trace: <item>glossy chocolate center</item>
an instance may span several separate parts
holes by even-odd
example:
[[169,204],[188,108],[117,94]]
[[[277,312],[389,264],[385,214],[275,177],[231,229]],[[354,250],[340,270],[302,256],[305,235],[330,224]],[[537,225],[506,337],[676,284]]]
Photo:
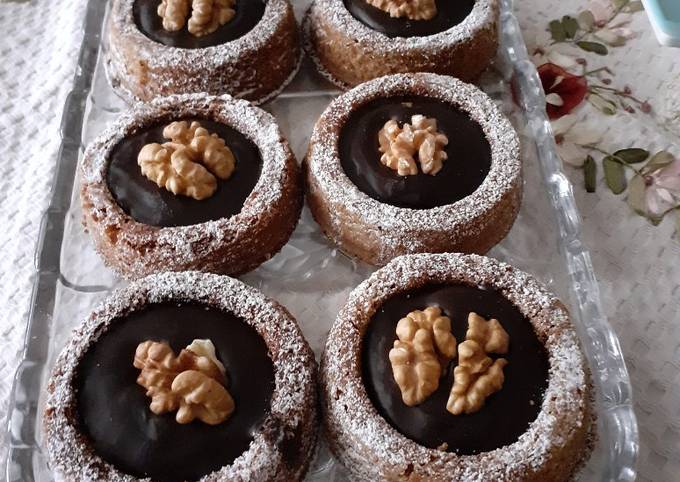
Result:
[[437,10],[437,15],[429,20],[412,20],[407,17],[394,18],[384,11],[371,5],[365,0],[344,0],[346,8],[355,18],[372,29],[382,33],[389,37],[420,37],[432,35],[445,31],[463,22],[471,12],[476,0],[436,0]]
[[192,34],[188,31],[186,23],[181,30],[172,32],[163,29],[162,20],[157,11],[161,0],[136,0],[133,7],[133,13],[135,22],[140,31],[149,38],[164,45],[188,49],[195,49],[221,45],[241,37],[253,29],[262,18],[265,8],[265,0],[237,0],[235,8],[235,15],[231,20],[211,34],[199,37]]
[[239,213],[256,184],[260,176],[262,160],[259,150],[255,144],[238,131],[225,125],[203,119],[199,119],[202,126],[223,138],[236,159],[235,171],[230,178],[224,181],[218,179],[218,189],[210,198],[199,201],[187,196],[176,195],[152,182],[143,175],[137,162],[138,154],[146,144],[167,142],[162,133],[164,128],[169,122],[142,129],[119,142],[111,151],[107,175],[107,181],[109,189],[119,206],[136,221],[149,225],[165,227],[192,225],[228,217]]
[[[189,304],[179,305],[167,303],[154,305],[112,322],[111,326],[86,353],[78,368],[77,403],[81,429],[88,437],[96,453],[119,470],[137,477],[147,477],[163,482],[194,481],[232,462],[246,450],[268,413],[274,386],[274,367],[265,342],[252,327],[232,314],[204,306]],[[157,416],[149,410],[150,399],[145,394],[145,389],[135,382],[141,371],[133,366],[134,353],[139,343],[148,340],[168,342],[177,354],[196,338],[211,340],[215,346],[218,358],[226,367],[228,375],[228,389],[235,402],[235,411],[227,421],[217,426],[210,426],[199,421],[181,426],[175,420],[175,412]]]
[[[349,178],[361,191],[381,202],[404,208],[425,209],[451,204],[472,194],[481,184],[489,172],[491,163],[491,148],[479,124],[470,119],[469,115],[440,100],[418,96],[381,98],[370,102],[353,112],[341,131],[339,142],[339,150],[342,167]],[[411,122],[411,117],[418,114],[437,119],[437,129],[448,137],[449,142],[445,149],[448,156],[441,170],[434,176],[420,172],[415,175],[401,176],[380,162],[381,154],[379,148],[378,134],[388,120],[395,119],[401,126],[405,122]]]
[[[373,317],[364,336],[362,350],[362,369],[364,382],[370,399],[383,417],[400,433],[426,447],[437,448],[446,442],[448,451],[466,455],[490,451],[513,443],[524,433],[540,411],[544,393],[548,385],[549,367],[547,352],[528,321],[515,306],[497,291],[462,285],[432,285],[413,292],[400,294],[386,301]],[[489,397],[480,411],[467,415],[452,415],[445,408],[453,382],[453,372],[457,358],[449,364],[436,392],[420,405],[410,408],[403,403],[400,391],[394,379],[388,355],[396,338],[395,329],[399,320],[413,310],[421,310],[429,306],[439,306],[452,321],[452,331],[459,344],[465,340],[468,314],[473,311],[488,319],[497,318],[509,335],[510,343],[509,353],[502,356],[510,362],[504,369],[505,382],[502,389]]]

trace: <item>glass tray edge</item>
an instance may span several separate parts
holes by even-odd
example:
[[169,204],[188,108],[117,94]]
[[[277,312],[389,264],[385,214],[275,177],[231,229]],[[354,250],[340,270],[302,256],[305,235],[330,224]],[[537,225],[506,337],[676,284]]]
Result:
[[[581,239],[581,219],[575,200],[571,183],[562,172],[562,162],[556,153],[554,137],[545,109],[545,96],[536,67],[530,59],[521,32],[518,20],[513,12],[513,0],[501,0],[501,33],[509,46],[509,55],[515,70],[514,75],[518,86],[517,93],[518,100],[527,114],[528,126],[536,143],[537,152],[547,190],[557,216],[557,223],[559,230],[559,250],[570,270],[572,307],[572,315],[581,339],[585,339],[591,343],[583,343],[593,374],[593,380],[598,392],[598,403],[603,404],[598,411],[599,437],[605,436],[612,442],[609,451],[610,464],[602,480],[631,481],[636,480],[639,437],[637,422],[633,407],[631,384],[619,341],[605,315],[589,251]],[[573,308],[578,308],[577,314]]]

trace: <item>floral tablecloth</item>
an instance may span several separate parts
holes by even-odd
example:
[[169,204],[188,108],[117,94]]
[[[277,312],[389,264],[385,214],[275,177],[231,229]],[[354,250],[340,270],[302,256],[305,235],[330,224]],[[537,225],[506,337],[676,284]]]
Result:
[[550,1],[520,1],[517,6],[526,41],[538,67],[547,97],[547,106],[566,173],[572,182],[582,217],[584,239],[591,250],[608,316],[621,341],[632,380],[641,438],[639,481],[680,480],[680,235],[680,49],[663,48],[658,45],[640,2],[624,0]]
[[[680,479],[680,235],[680,105],[680,49],[660,48],[638,0],[517,0],[516,7],[529,49],[539,67],[566,174],[571,179],[584,222],[583,234],[592,254],[610,321],[619,334],[632,379],[641,435],[639,481],[671,481]],[[41,215],[47,203],[59,137],[60,112],[74,72],[85,0],[0,0],[0,150],[3,159],[0,163],[0,247],[0,420],[5,420],[11,381],[18,361],[30,300],[34,253]],[[0,463],[6,454],[3,432],[0,436]]]

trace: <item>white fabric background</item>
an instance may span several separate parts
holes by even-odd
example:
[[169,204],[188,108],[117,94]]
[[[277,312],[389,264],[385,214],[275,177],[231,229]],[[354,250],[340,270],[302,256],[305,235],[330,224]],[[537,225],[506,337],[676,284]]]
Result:
[[2,423],[0,434],[0,460],[4,474],[6,450],[5,435],[5,424],[9,394],[23,341],[32,287],[33,259],[42,214],[48,203],[56,156],[60,143],[59,128],[62,110],[66,96],[70,90],[82,35],[81,30],[85,4],[84,0],[35,0],[30,2],[0,3],[0,308],[0,419]]
[[[80,42],[85,0],[34,0],[27,2],[6,2],[0,1],[0,198],[0,375],[0,463],[6,455],[4,426],[11,383],[19,358],[30,301],[35,246],[42,213],[48,201],[56,153],[60,144],[59,125],[64,100],[70,89]],[[636,408],[641,430],[640,480],[676,480],[680,471],[680,318],[680,245],[673,237],[672,221],[655,229],[629,212],[622,200],[615,198],[602,187],[596,195],[586,194],[581,187],[581,172],[566,169],[576,186],[577,200],[585,221],[584,236],[592,251],[608,314],[621,339],[635,388]],[[657,49],[645,16],[641,13],[634,26],[643,34],[604,63],[616,63],[621,76],[655,103],[663,104],[668,86],[680,88],[680,61],[680,50]],[[655,135],[660,128],[652,119],[641,123],[623,116],[607,120],[611,124],[606,141],[613,150],[633,137],[665,148],[672,142],[679,149],[678,138]],[[573,13],[587,1],[572,2],[536,0],[517,0],[517,7],[528,41],[559,13]]]

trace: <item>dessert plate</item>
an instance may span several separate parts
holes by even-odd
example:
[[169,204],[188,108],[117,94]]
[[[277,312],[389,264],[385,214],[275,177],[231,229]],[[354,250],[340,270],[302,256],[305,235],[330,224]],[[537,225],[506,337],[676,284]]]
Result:
[[[637,425],[632,407],[631,388],[618,340],[605,319],[589,254],[580,239],[580,220],[569,183],[562,173],[544,108],[545,101],[537,73],[527,54],[511,0],[501,0],[500,48],[493,65],[478,82],[510,119],[521,137],[525,184],[523,204],[517,221],[506,239],[488,254],[534,275],[568,304],[595,381],[598,437],[594,453],[578,477],[583,481],[634,480],[638,441]],[[124,100],[116,96],[107,81],[103,56],[105,49],[103,26],[108,2],[90,0],[84,26],[84,38],[73,89],[66,102],[61,128],[62,144],[57,163],[51,203],[44,217],[36,260],[36,276],[22,362],[16,376],[7,427],[10,442],[6,476],[9,482],[53,481],[45,460],[41,430],[46,382],[55,359],[73,329],[111,290],[125,284],[102,264],[82,226],[76,169],[85,146],[127,107]],[[300,224],[291,239],[278,255],[241,279],[284,304],[297,319],[318,358],[329,329],[350,291],[375,269],[347,258],[327,242],[305,207]],[[314,122],[338,91],[317,73],[307,58],[298,75],[280,97],[263,106],[276,116],[299,160],[304,155]],[[306,480],[346,481],[342,467],[322,448]],[[294,1],[297,18],[301,19],[310,1]]]

